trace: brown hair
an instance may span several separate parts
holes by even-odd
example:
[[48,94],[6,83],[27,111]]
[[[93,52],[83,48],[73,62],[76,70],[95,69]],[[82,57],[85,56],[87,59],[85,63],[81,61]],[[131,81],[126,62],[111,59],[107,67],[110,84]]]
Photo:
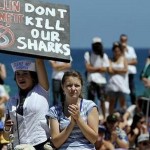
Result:
[[[80,72],[74,70],[70,70],[70,71],[65,72],[63,77],[62,80],[62,84],[63,86],[65,82],[68,78],[69,77],[75,77],[79,79],[81,83],[82,87],[83,86],[83,82],[82,75],[81,76]],[[81,93],[80,98],[84,98],[83,97]]]

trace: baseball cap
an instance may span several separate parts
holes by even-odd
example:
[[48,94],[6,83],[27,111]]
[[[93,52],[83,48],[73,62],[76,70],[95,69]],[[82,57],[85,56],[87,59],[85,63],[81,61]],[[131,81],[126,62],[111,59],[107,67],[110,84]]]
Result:
[[109,115],[108,114],[106,121],[109,123],[116,123],[118,120],[117,116],[113,114]]
[[138,138],[138,143],[145,141],[149,141],[149,134],[141,134]]
[[94,37],[92,41],[93,44],[97,43],[101,43],[102,41],[103,40],[99,37]]
[[29,60],[22,60],[20,61],[16,61],[18,62],[11,63],[12,68],[14,72],[18,70],[21,70],[32,71],[36,72],[35,64],[36,63]]

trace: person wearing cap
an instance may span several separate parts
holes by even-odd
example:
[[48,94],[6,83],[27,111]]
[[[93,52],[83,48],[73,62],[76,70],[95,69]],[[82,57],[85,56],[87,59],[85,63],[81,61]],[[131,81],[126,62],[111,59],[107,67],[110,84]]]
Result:
[[88,84],[87,88],[87,98],[94,101],[96,98],[96,94],[99,101],[100,100],[101,107],[103,115],[104,121],[105,119],[105,101],[106,97],[105,88],[107,82],[105,74],[107,71],[108,66],[109,68],[109,60],[107,55],[104,51],[103,45],[102,41],[100,37],[94,37],[92,41],[92,51],[88,52],[88,51],[84,53],[85,64],[87,75],[87,80]]
[[139,134],[138,141],[138,150],[144,150],[148,148],[150,148],[150,139],[149,134],[141,134],[140,136]]
[[6,118],[4,132],[5,130],[5,136],[7,139],[12,132],[14,136],[13,143],[14,147],[21,144],[29,144],[33,146],[37,150],[44,150],[44,145],[50,137],[49,132],[49,127],[47,123],[46,115],[49,109],[48,99],[49,97],[49,84],[46,71],[44,64],[44,60],[37,58],[34,62],[30,60],[23,60],[12,63],[11,65],[13,69],[14,73],[14,80],[15,80],[18,87],[18,93],[14,96],[10,98],[7,104],[7,114]]
[[136,98],[136,93],[135,88],[134,77],[137,72],[136,66],[138,62],[137,61],[137,56],[134,48],[133,47],[128,45],[128,39],[127,35],[123,34],[121,34],[120,37],[120,42],[122,46],[124,51],[124,55],[127,60],[128,64],[128,82],[130,90],[130,96],[131,104],[135,104]]

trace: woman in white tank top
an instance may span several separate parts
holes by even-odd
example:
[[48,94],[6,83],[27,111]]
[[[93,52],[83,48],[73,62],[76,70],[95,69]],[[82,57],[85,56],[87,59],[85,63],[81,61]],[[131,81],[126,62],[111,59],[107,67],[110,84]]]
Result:
[[113,113],[116,101],[117,100],[119,100],[121,109],[125,109],[126,108],[125,95],[130,93],[129,86],[128,87],[127,68],[127,62],[123,54],[122,48],[121,47],[119,43],[115,43],[113,46],[112,50],[113,52],[113,57],[110,61],[110,66],[108,70],[108,72],[110,76],[107,87],[107,90],[109,94],[110,105],[109,109],[110,113]]

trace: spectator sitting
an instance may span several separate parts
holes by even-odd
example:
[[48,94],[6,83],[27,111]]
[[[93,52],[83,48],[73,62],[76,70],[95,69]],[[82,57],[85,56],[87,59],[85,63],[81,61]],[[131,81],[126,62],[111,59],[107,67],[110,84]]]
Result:
[[[129,145],[127,135],[125,132],[125,131],[118,127],[118,119],[116,115],[114,114],[112,114],[108,116],[106,120],[106,123],[104,123],[104,127],[107,129],[102,133],[104,133],[103,136],[103,140],[102,138],[99,150],[101,150],[101,148],[105,147],[105,149],[113,150],[111,149],[116,148],[124,148],[124,149],[128,148]],[[110,145],[113,144],[113,147]],[[108,145],[109,147],[109,148],[107,147]]]
[[131,125],[130,131],[128,135],[129,142],[130,144],[130,148],[136,148],[137,146],[137,140],[140,134],[144,134],[149,132],[148,131],[146,124],[145,115],[144,117],[143,113],[136,113],[133,118],[133,121]]
[[113,113],[117,116],[118,120],[118,127],[122,129],[126,132],[126,135],[130,130],[130,125],[129,127],[128,123],[123,117],[125,113],[122,109],[122,112],[121,110],[117,110]]
[[139,149],[137,150],[144,150],[148,148],[150,148],[150,139],[149,134],[141,134],[138,138],[138,145]]
[[123,116],[123,119],[130,127],[133,121],[133,118],[136,113],[143,113],[143,103],[144,105],[143,101],[144,102],[141,96],[138,96],[136,102],[136,104],[134,104],[128,107],[126,111]]
[[99,125],[99,130],[98,131],[99,135],[98,133],[98,138],[95,144],[95,146],[96,150],[114,150],[114,146],[110,141],[104,140],[104,138],[106,130],[105,126],[101,125]]

